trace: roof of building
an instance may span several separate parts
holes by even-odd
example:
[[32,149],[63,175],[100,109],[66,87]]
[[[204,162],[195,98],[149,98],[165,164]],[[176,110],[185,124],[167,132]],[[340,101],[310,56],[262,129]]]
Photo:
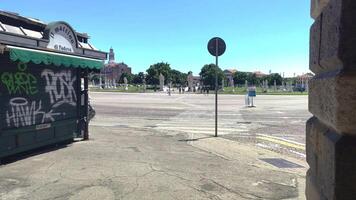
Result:
[[[49,39],[46,38],[46,30],[51,23],[48,24],[40,20],[34,18],[22,16],[16,13],[5,11],[0,11],[0,44],[4,44],[37,49],[46,49]],[[90,38],[87,33],[80,33],[73,30],[75,34],[77,42],[77,46],[78,50],[75,54],[81,54],[82,56],[95,58],[106,59],[106,53],[99,50],[87,41]]]
[[299,79],[309,79],[314,77],[314,74],[310,73],[305,73],[307,74],[303,74],[296,77]]
[[106,64],[105,63],[105,67],[123,67],[130,68],[126,63],[122,62],[118,63],[114,62],[110,62]]
[[264,76],[268,75],[260,71],[256,71],[252,73],[255,74],[257,76]]
[[223,71],[225,72],[232,73],[232,74],[237,72],[237,70],[235,69],[227,69]]

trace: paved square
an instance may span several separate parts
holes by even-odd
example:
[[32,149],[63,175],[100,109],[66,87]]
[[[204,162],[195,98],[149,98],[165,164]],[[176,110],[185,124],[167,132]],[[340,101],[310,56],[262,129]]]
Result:
[[[132,94],[110,93],[92,93],[91,98],[97,114],[90,127],[91,140],[86,142],[78,142],[50,151],[45,150],[36,152],[32,155],[0,166],[0,199],[163,199],[304,199],[305,175],[307,167],[303,157],[305,121],[311,116],[307,111],[307,96],[258,96],[255,102],[258,107],[250,109],[244,107],[244,96],[235,96],[221,95],[219,110],[219,138],[212,137],[214,133],[214,97],[201,95]],[[279,168],[263,161],[263,159],[282,159],[299,165],[303,168]]]

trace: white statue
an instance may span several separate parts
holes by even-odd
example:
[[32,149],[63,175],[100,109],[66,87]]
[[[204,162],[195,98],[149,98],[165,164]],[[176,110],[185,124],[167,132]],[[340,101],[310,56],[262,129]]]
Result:
[[128,89],[128,81],[126,77],[124,77],[124,85],[126,92]]
[[159,79],[160,85],[160,91],[163,91],[165,77],[160,73]]

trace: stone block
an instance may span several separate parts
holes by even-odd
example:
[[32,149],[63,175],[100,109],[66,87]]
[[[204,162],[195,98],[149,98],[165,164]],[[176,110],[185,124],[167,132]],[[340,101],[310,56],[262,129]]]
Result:
[[309,62],[310,70],[316,73],[322,72],[322,68],[320,65],[320,42],[321,36],[320,38],[321,26],[321,22],[320,18],[317,18],[311,27],[310,32],[310,41],[309,58]]
[[356,106],[356,72],[351,72],[347,73],[345,72],[335,71],[333,72],[320,74],[315,76],[309,83],[309,111],[315,115],[318,119],[328,126],[332,128],[341,133],[345,134],[356,135],[356,118],[355,114]]
[[307,121],[306,134],[307,132],[306,139],[306,148],[307,162],[314,172],[315,171],[317,166],[318,156],[321,153],[319,141],[319,133],[323,133],[327,131],[329,127],[324,126],[320,123],[316,117],[312,117]]
[[316,19],[322,12],[325,7],[329,1],[330,0],[311,0],[311,14],[312,18]]
[[[312,190],[317,190],[320,195],[329,196],[329,197],[334,195],[333,185],[335,182],[335,144],[329,137],[329,128],[320,122],[317,118],[314,117],[307,121],[306,143],[307,143],[306,149],[307,157],[307,161],[310,167],[308,174],[308,178],[311,183],[315,188]],[[338,134],[334,136],[339,136]]]
[[319,192],[318,188],[316,184],[313,180],[313,176],[310,174],[310,170],[307,171],[306,182],[306,188],[305,193],[308,200],[321,200],[321,194]]
[[356,167],[356,136],[344,135],[338,133],[334,130],[325,125],[315,117],[314,117],[307,121],[307,161],[310,167],[310,168],[307,174],[307,187],[306,194],[308,199],[354,199],[356,196],[356,175],[355,171]]
[[342,69],[351,69],[356,70],[356,39],[354,36],[356,33],[356,26],[352,23],[356,21],[356,15],[354,11],[356,8],[356,1],[352,0],[330,0],[330,2],[325,5],[323,11],[316,19],[310,30],[310,69],[315,73],[319,73]]

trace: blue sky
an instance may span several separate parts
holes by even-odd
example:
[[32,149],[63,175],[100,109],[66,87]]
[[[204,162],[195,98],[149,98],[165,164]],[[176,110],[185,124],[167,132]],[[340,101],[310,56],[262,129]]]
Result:
[[233,68],[242,71],[254,71],[259,70],[266,73],[270,71],[277,73],[285,72],[286,76],[308,72],[309,34],[309,28],[312,23],[309,13],[310,0],[178,0],[118,0],[84,1],[80,0],[72,1],[24,0],[1,0],[0,9],[19,13],[24,16],[34,17],[46,22],[63,20],[69,23],[79,32],[87,32],[91,37],[91,44],[102,50],[107,52],[112,45],[116,54],[116,60],[125,62],[132,68],[134,73],[146,70],[151,64],[162,61],[170,63],[171,67],[185,72],[192,71],[195,75],[200,72],[201,67],[205,64],[214,62],[214,58],[210,56],[206,48],[207,41],[214,36],[222,37],[227,44],[226,53],[220,57],[219,66],[224,69]]

